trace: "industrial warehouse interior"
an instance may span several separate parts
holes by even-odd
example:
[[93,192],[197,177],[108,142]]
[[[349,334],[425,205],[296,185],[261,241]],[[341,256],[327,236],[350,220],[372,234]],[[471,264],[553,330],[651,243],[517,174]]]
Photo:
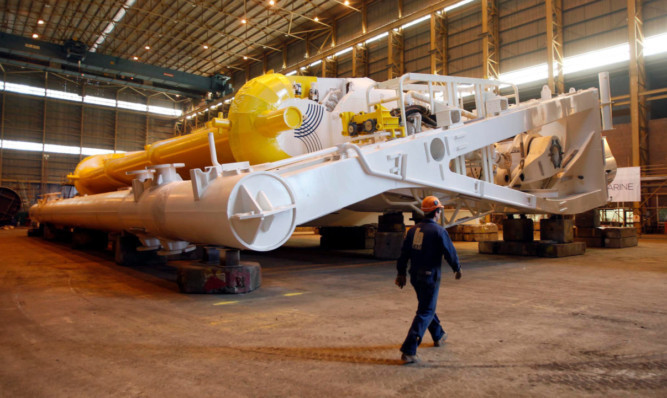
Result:
[[486,396],[667,396],[667,45],[667,0],[174,0],[4,0],[0,9],[0,334],[0,397],[183,396],[284,397]]

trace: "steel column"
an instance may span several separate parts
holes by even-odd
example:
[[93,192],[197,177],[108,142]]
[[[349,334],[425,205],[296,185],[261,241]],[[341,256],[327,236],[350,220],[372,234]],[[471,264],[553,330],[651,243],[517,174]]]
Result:
[[353,46],[352,65],[352,77],[364,77],[368,76],[368,52],[367,48],[365,44],[362,44]]
[[483,48],[483,79],[498,79],[499,71],[499,18],[496,0],[482,0],[482,26]]
[[644,166],[648,164],[648,147],[646,103],[645,96],[640,96],[640,93],[645,92],[646,86],[643,50],[643,31],[642,0],[628,0],[627,6],[628,16],[628,28],[630,51],[630,61],[629,65],[630,81],[630,105],[632,136],[632,162],[633,166]]
[[[627,4],[628,20],[628,29],[630,52],[629,72],[630,76],[630,98],[632,157],[632,165],[636,167],[646,166],[648,162],[648,144],[647,117],[645,96],[640,96],[640,93],[645,91],[646,87],[643,51],[643,17],[642,12],[643,0],[628,0]],[[633,207],[634,214],[639,216],[640,223],[634,227],[641,232],[642,214],[645,207],[638,202],[634,202]]]
[[[4,89],[2,92],[2,104],[0,126],[0,143],[4,142],[5,124],[5,116],[6,96],[6,92]],[[4,145],[0,145],[0,182],[2,179],[3,168],[4,156]],[[6,70],[0,64],[3,74],[3,82],[7,82]]]
[[431,74],[448,75],[448,53],[448,38],[446,14],[444,12],[439,14],[435,13],[431,14],[430,23],[430,68]]
[[[42,146],[41,173],[41,194],[44,195],[46,194],[46,183],[47,179],[46,172],[47,162],[49,155],[45,153],[44,148],[46,137],[46,124],[47,102],[45,97],[43,100],[42,131]],[[45,94],[48,89],[48,72],[44,72],[44,84]]]
[[[80,111],[80,145],[79,162],[82,160],[83,156],[82,151],[83,147],[84,125],[84,106],[82,102],[80,105],[81,110]],[[86,83],[85,80],[82,84],[81,89],[81,95],[83,99],[85,96]]]
[[362,34],[366,34],[368,32],[367,23],[367,5],[365,1],[362,4],[361,8],[362,28]]
[[404,40],[402,30],[392,30],[389,31],[388,38],[388,78],[389,80],[404,74]]
[[337,61],[335,57],[331,57],[333,58],[328,58],[323,60],[322,63],[322,77],[337,77]]
[[[546,0],[546,13],[547,55],[548,77],[548,86],[553,94],[561,94],[565,92],[564,84],[563,65],[563,47],[562,0]],[[554,63],[557,69],[557,76],[555,76],[554,69]]]

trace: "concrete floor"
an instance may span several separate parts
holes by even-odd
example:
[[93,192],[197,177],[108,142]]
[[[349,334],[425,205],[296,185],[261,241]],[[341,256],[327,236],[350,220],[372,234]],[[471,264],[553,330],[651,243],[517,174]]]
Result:
[[423,365],[401,365],[398,350],[416,308],[415,293],[410,289],[399,290],[394,284],[394,262],[373,260],[368,251],[328,252],[317,250],[314,236],[298,236],[276,252],[259,254],[245,253],[242,258],[263,263],[263,286],[255,292],[239,296],[184,295],[177,292],[174,270],[168,267],[123,268],[114,264],[110,254],[73,251],[64,245],[26,237],[26,230],[0,231],[0,397],[185,396],[275,397],[292,396],[439,396],[667,396],[667,238],[640,239],[639,247],[624,249],[589,249],[584,256],[554,259],[478,255],[475,243],[455,243],[463,262],[463,280],[443,279],[438,311],[450,336],[444,347],[434,348],[428,336],[419,350]]

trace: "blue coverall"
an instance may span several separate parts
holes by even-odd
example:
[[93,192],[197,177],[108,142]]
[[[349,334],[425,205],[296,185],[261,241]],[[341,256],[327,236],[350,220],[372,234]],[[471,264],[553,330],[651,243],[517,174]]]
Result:
[[406,276],[407,263],[410,259],[410,281],[416,292],[418,300],[418,309],[407,336],[401,348],[402,352],[407,355],[415,355],[418,346],[421,342],[427,327],[434,341],[440,340],[445,333],[435,312],[441,277],[441,264],[443,255],[454,272],[460,271],[460,264],[456,251],[446,230],[432,219],[425,219],[409,230],[403,244],[401,254],[397,262],[398,276]]

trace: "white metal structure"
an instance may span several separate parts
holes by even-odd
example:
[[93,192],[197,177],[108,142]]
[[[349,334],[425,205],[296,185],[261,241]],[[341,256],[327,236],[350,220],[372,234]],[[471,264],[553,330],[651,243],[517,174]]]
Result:
[[[127,231],[137,235],[147,249],[186,250],[192,242],[263,251],[280,247],[297,227],[344,208],[369,211],[419,211],[419,203],[424,196],[434,194],[455,211],[443,223],[451,225],[465,221],[461,210],[469,210],[475,218],[493,211],[564,214],[576,214],[607,203],[607,174],[613,172],[601,133],[600,102],[597,89],[575,91],[553,98],[547,88],[539,100],[519,102],[516,86],[510,96],[498,95],[503,84],[493,81],[406,73],[401,78],[373,85],[361,85],[366,99],[358,111],[371,111],[374,105],[394,103],[402,124],[410,134],[402,138],[388,139],[382,131],[346,138],[336,146],[274,162],[250,166],[247,162],[214,165],[204,170],[190,170],[191,181],[183,181],[175,171],[179,164],[162,165],[138,172],[131,189],[68,199],[46,198],[31,209],[31,217],[43,223],[112,231]],[[438,124],[435,128],[423,128],[420,115],[410,115],[405,111],[415,104],[425,107]],[[372,90],[394,90],[396,96],[372,95]],[[357,102],[363,96],[347,94]],[[329,118],[338,118],[333,109]],[[321,103],[328,99],[323,92]]]

